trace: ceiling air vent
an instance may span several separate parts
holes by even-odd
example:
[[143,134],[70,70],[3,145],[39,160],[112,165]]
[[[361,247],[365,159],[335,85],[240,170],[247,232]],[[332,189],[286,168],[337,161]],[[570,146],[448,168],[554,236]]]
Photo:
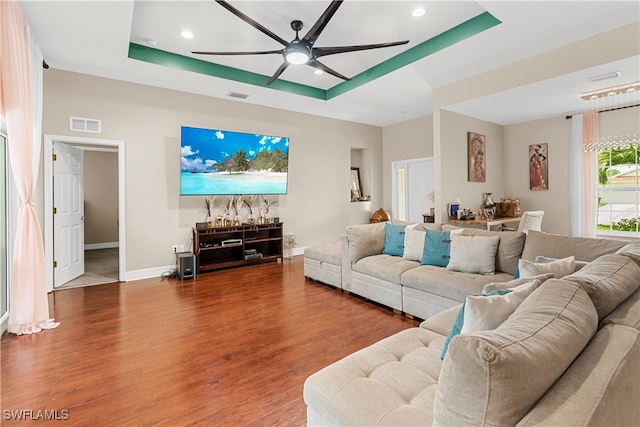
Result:
[[70,125],[70,130],[73,131],[87,132],[96,133],[101,133],[101,120],[97,119],[84,118],[76,117],[70,117],[69,121]]
[[227,95],[228,96],[233,98],[244,99],[248,98],[249,96],[250,95],[236,92],[231,91],[233,92],[228,92]]

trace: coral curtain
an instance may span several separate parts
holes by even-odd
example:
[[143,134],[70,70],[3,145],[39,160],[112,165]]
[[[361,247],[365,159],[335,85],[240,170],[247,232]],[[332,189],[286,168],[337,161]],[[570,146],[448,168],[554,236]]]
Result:
[[570,170],[571,181],[570,188],[571,210],[571,236],[596,237],[596,221],[597,197],[596,190],[597,178],[596,171],[597,153],[590,150],[586,150],[586,146],[598,137],[598,117],[596,112],[572,116],[571,139]]
[[[17,218],[13,257],[11,265],[11,277],[9,303],[9,332],[17,334],[28,334],[58,326],[49,316],[49,310],[45,279],[45,269],[44,250],[40,224],[32,200],[35,188],[39,161],[40,121],[41,113],[34,114],[33,90],[41,90],[41,83],[33,84],[31,66],[41,64],[33,64],[28,28],[17,3],[13,1],[0,1],[0,114],[6,117],[9,155],[12,173],[21,202]],[[41,95],[37,94],[34,99],[41,99]]]

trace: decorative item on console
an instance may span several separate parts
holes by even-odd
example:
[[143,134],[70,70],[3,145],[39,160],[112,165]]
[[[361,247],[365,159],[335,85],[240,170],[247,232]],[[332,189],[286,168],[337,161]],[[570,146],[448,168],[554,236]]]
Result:
[[269,211],[272,205],[277,204],[277,200],[271,202],[268,197],[266,197],[262,196],[262,198],[264,209],[264,215],[260,214],[263,219],[262,223],[271,223],[272,221],[272,217]]
[[207,215],[205,219],[205,221],[208,225],[206,226],[209,228],[213,227],[213,219],[211,215],[211,210],[214,204],[215,196],[207,196],[205,199],[205,206],[207,210]]
[[473,220],[477,218],[472,210],[472,209],[467,208],[457,209],[457,219],[460,220]]
[[491,197],[492,193],[486,191],[483,195],[483,200],[482,207],[479,212],[479,218],[484,219],[492,220],[495,216],[495,205]]
[[372,216],[370,220],[371,223],[376,223],[389,221],[392,219],[391,218],[390,214],[386,211],[384,209],[380,208],[372,214]]
[[242,202],[241,196],[233,197],[234,196],[231,197],[232,201],[231,202],[233,210],[234,210],[233,223],[234,226],[239,226],[241,222],[239,212],[239,206],[241,206]]
[[502,197],[500,202],[496,203],[495,210],[495,214],[497,218],[516,217],[520,217],[522,213],[520,206],[520,200],[513,197]]
[[255,217],[253,211],[253,206],[255,202],[255,200],[257,196],[253,195],[252,194],[249,198],[244,200],[243,203],[248,207],[249,211],[249,213],[247,218],[247,222],[250,226],[255,224]]

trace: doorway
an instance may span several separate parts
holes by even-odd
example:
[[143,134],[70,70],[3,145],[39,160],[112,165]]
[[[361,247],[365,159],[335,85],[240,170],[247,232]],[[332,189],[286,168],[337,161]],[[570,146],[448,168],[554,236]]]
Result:
[[[97,265],[102,268],[108,262],[117,264],[117,277],[114,281],[125,281],[126,240],[124,191],[125,187],[124,168],[124,141],[64,136],[44,135],[44,180],[45,212],[51,212],[50,216],[45,214],[44,223],[45,256],[47,265],[47,286],[49,291],[66,287],[89,285],[91,281],[95,282],[95,278],[81,276],[73,281],[61,286],[57,286],[55,278],[55,264],[57,255],[55,247],[59,245],[59,240],[56,244],[54,217],[54,199],[58,199],[60,195],[54,195],[55,189],[53,167],[53,153],[55,144],[63,144],[81,149],[87,152],[111,152],[117,156],[117,237],[115,242],[111,242],[105,247],[92,247],[88,248],[104,252],[102,249],[111,249],[111,262],[106,257],[98,261]],[[89,264],[87,272],[94,267]],[[86,259],[91,262],[90,256]],[[115,245],[117,250],[112,250]],[[114,259],[114,253],[118,260]],[[92,251],[94,256],[97,252]]]
[[423,214],[428,214],[431,208],[435,206],[433,194],[434,188],[434,171],[433,158],[421,158],[392,162],[392,217],[399,220],[421,223],[423,222]]

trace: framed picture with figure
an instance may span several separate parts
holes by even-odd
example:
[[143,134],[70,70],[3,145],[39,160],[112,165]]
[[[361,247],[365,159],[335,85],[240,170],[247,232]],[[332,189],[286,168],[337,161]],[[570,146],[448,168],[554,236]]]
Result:
[[468,181],[473,182],[486,182],[486,136],[472,132],[468,132]]
[[548,190],[548,143],[542,143],[540,144],[535,144],[529,145],[529,170],[530,190]]

